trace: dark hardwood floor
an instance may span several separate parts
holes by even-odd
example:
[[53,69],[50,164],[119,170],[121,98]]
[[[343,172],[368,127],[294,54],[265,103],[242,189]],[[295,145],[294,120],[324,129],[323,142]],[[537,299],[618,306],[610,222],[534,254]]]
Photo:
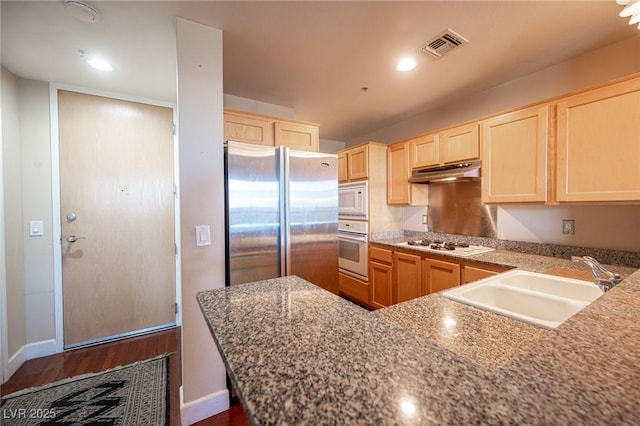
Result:
[[[83,374],[99,372],[118,366],[132,363],[167,353],[171,354],[169,358],[170,406],[170,413],[171,425],[180,426],[180,413],[179,388],[181,384],[180,339],[180,328],[171,329],[94,346],[72,350],[32,360],[25,362],[5,384],[0,386],[0,396],[31,387],[39,386],[67,378]],[[239,403],[229,410],[195,424],[199,426],[244,426],[249,424]]]

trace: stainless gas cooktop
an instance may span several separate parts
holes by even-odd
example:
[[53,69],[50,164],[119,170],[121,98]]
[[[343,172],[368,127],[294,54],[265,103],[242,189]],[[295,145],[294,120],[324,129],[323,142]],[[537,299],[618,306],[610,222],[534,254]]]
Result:
[[468,257],[495,250],[494,248],[447,241],[435,240],[415,240],[396,244],[397,246],[404,247],[408,247],[414,249],[433,253],[446,254],[462,257]]

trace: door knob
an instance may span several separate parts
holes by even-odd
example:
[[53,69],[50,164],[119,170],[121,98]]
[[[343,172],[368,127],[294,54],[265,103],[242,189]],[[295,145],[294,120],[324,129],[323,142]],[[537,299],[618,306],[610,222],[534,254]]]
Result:
[[72,212],[67,214],[66,218],[68,222],[74,222],[77,217],[78,216],[74,213]]
[[80,239],[84,239],[84,237],[77,237],[74,235],[69,235],[66,237],[66,241],[70,243],[73,243]]

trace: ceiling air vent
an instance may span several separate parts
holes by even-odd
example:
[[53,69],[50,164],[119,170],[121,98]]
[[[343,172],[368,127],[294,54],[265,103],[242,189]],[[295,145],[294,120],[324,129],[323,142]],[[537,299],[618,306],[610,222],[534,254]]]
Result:
[[467,39],[450,29],[448,29],[429,41],[422,47],[422,51],[436,58],[440,58],[447,53],[463,45],[469,43]]

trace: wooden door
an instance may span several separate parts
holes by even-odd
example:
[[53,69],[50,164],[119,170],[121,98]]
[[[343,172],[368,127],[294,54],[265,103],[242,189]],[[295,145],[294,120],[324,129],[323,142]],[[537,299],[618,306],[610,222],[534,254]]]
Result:
[[175,279],[174,202],[172,109],[65,91],[58,91],[59,114],[61,238],[64,317],[64,342],[67,347],[175,323]]

